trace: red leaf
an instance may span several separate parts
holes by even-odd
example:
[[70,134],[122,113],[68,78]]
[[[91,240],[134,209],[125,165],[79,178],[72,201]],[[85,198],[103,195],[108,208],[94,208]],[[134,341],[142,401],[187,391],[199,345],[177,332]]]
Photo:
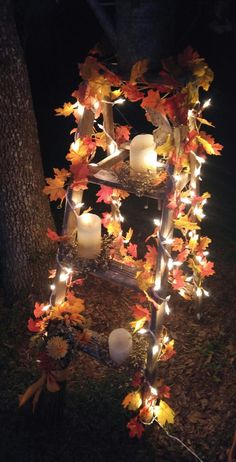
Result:
[[96,202],[98,203],[103,202],[107,204],[110,204],[112,201],[112,197],[111,197],[113,192],[113,188],[109,187],[110,186],[101,185],[99,190],[96,195],[98,198]]
[[134,258],[137,258],[137,244],[135,244],[129,243],[129,247],[128,245],[127,250],[128,254]]
[[186,68],[188,67],[195,61],[199,58],[199,56],[198,52],[194,51],[192,47],[190,46],[189,46],[185,48],[185,49],[182,53],[178,55],[178,62],[181,67]]
[[151,268],[152,268],[156,265],[157,259],[157,251],[156,247],[149,245],[147,245],[147,250],[148,250],[144,257],[144,258],[146,261],[145,265]]
[[109,224],[111,220],[111,216],[112,217],[111,213],[105,212],[103,212],[102,215],[102,224],[106,229]]
[[70,170],[73,175],[73,179],[76,183],[77,182],[80,180],[87,180],[87,178],[89,173],[89,169],[88,164],[83,162],[78,162],[80,163],[72,164],[71,163]]
[[177,261],[184,262],[187,258],[190,252],[190,250],[189,249],[185,249],[181,251],[177,256]]
[[34,314],[35,318],[39,318],[44,314],[43,307],[44,309],[44,304],[41,304],[37,302],[35,304]]
[[175,269],[173,269],[172,274],[173,277],[172,286],[174,290],[180,290],[184,285],[184,278],[183,271],[181,269],[177,268]]
[[207,277],[212,275],[215,274],[214,267],[214,263],[205,259],[205,260],[201,262],[201,265],[199,265],[199,270],[202,277]]
[[144,98],[141,104],[141,107],[145,109],[152,109],[161,113],[164,115],[165,115],[165,113],[164,100],[161,99],[159,91],[149,90],[146,97]]
[[146,320],[150,320],[150,313],[148,309],[143,307],[142,305],[137,304],[132,307],[133,315],[135,319],[139,319],[145,317],[148,319]]
[[129,436],[132,438],[136,436],[140,439],[144,431],[144,427],[140,422],[138,419],[138,417],[134,417],[136,418],[133,418],[128,422],[127,427],[129,430]]
[[144,97],[144,94],[138,90],[136,86],[131,84],[132,83],[125,83],[127,84],[122,85],[122,90],[124,94],[124,96],[130,100],[131,102],[135,102],[138,101]]
[[143,376],[141,372],[142,371],[137,371],[134,375],[134,376],[132,380],[131,385],[135,388],[139,387],[142,384],[143,380]]
[[115,129],[115,139],[118,145],[119,145],[129,140],[130,136],[130,127],[127,125],[123,125],[125,126],[117,126]]
[[181,93],[177,93],[177,94],[164,100],[164,108],[163,110],[168,116],[172,121],[178,124],[186,124],[187,122],[187,117],[188,111],[185,100],[186,99],[185,95]]
[[47,234],[46,232],[47,237],[53,241],[60,242],[68,240],[68,235],[60,236],[54,231],[49,228],[47,228]]
[[158,398],[162,399],[165,398],[170,398],[170,387],[166,385],[162,385],[159,389],[158,387]]
[[36,320],[32,319],[34,318],[29,318],[27,326],[29,331],[32,332],[38,332],[40,330],[42,323],[42,321]]

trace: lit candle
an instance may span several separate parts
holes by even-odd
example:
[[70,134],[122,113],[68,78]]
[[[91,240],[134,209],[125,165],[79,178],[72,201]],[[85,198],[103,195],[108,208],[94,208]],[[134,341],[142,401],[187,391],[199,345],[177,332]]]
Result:
[[100,217],[94,214],[90,213],[85,213],[77,217],[77,238],[79,250],[79,256],[86,258],[92,258],[96,256],[100,253],[101,247],[101,221]]
[[142,173],[143,172],[147,172],[148,170],[152,172],[156,172],[157,158],[157,154],[155,150],[155,144],[154,140],[153,135],[149,134],[141,134],[133,138],[130,145],[130,167],[136,172]]
[[132,348],[132,338],[131,334],[125,329],[123,328],[119,328],[114,330],[113,330],[109,336],[108,342],[109,346],[109,353],[112,360],[118,364],[120,364],[126,359],[127,359],[131,352]]

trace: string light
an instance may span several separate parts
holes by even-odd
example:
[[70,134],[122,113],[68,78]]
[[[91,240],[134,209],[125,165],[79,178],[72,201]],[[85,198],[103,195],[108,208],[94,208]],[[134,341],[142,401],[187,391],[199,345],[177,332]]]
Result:
[[149,385],[151,393],[156,396],[158,395],[158,390],[152,386],[150,385]]
[[152,348],[152,352],[154,356],[155,355],[157,354],[159,350],[159,346],[158,345],[154,345]]
[[171,315],[170,314],[171,311],[169,306],[167,302],[165,304],[165,312],[167,315]]
[[137,332],[140,334],[144,334],[148,332],[147,329],[143,328],[142,328]]
[[161,222],[160,219],[155,218],[154,220],[153,220],[155,225],[158,226],[160,226]]
[[203,104],[202,107],[204,109],[210,106],[211,102],[211,99],[206,100]]
[[197,287],[196,292],[196,296],[200,298],[202,295],[202,289],[199,287]]
[[42,311],[46,311],[44,312],[48,311],[51,306],[50,304],[46,305],[42,308]]
[[54,291],[56,287],[55,284],[51,284],[50,286],[50,290]]

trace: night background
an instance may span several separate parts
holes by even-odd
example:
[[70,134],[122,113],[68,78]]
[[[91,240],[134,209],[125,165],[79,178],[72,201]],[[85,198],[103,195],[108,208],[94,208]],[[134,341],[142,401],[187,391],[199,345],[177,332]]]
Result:
[[[175,307],[172,319],[168,320],[168,326],[176,343],[177,354],[171,363],[160,367],[172,388],[171,404],[176,411],[177,420],[169,432],[182,440],[197,453],[202,460],[212,462],[227,460],[227,450],[231,445],[236,426],[235,397],[236,386],[235,297],[235,137],[236,27],[236,4],[232,1],[176,0],[177,9],[174,18],[174,35],[167,54],[176,55],[189,45],[203,57],[214,72],[215,78],[208,92],[202,96],[202,100],[211,98],[211,105],[203,115],[216,126],[208,130],[224,147],[221,158],[209,156],[203,170],[203,191],[209,191],[212,196],[206,208],[207,216],[202,224],[202,234],[212,238],[211,257],[215,262],[216,275],[207,282],[212,296],[203,302],[203,318],[198,322],[188,303],[175,296]],[[90,462],[94,461],[187,462],[196,459],[177,443],[169,438],[157,427],[148,429],[141,440],[129,439],[126,428],[126,416],[120,403],[127,390],[128,373],[126,365],[119,371],[109,369],[80,352],[78,363],[74,368],[66,399],[65,420],[44,427],[30,419],[27,413],[17,411],[17,397],[37,377],[37,371],[27,351],[29,336],[26,327],[29,310],[24,307],[22,316],[19,302],[14,319],[4,307],[0,316],[2,344],[0,356],[2,375],[2,391],[0,401],[1,442],[0,461],[38,462],[67,461]],[[16,24],[27,65],[39,135],[45,177],[51,176],[53,167],[66,168],[65,156],[71,142],[70,130],[75,126],[71,118],[55,117],[54,110],[70,99],[71,93],[78,87],[79,79],[78,63],[83,62],[96,43],[102,42],[106,49],[105,61],[107,65],[115,59],[114,53],[104,32],[88,2],[79,0],[57,0],[53,1],[15,0],[13,4]],[[87,308],[96,330],[109,332],[123,322],[128,323],[129,317],[119,314],[126,296],[118,290],[106,288],[105,307],[103,311],[98,295],[101,288],[98,282],[97,294],[89,284],[86,290],[91,290],[91,304]],[[138,133],[142,130],[138,119],[127,101],[119,110],[118,119],[130,121]],[[115,23],[115,2],[100,2],[111,20]],[[59,235],[64,212],[53,205],[52,211]],[[117,303],[112,314],[109,308],[115,298]],[[94,304],[102,310],[93,314]],[[131,216],[135,219],[135,211],[130,210]],[[133,1],[134,6],[140,2]]]

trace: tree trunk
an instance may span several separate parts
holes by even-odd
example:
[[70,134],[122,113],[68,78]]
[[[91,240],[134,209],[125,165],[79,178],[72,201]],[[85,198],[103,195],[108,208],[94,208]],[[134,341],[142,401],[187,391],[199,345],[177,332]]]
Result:
[[116,0],[117,45],[118,64],[121,75],[127,78],[132,65],[141,59],[148,58],[150,62],[150,70],[155,72],[160,65],[160,59],[164,56],[168,56],[171,52],[171,47],[173,47],[174,17],[176,6],[176,0]]
[[0,174],[0,201],[1,205],[0,216],[0,247],[2,282],[4,289],[7,303],[11,303],[23,296],[36,295],[45,296],[47,273],[47,265],[52,249],[52,245],[46,237],[45,233],[48,226],[53,227],[53,223],[47,198],[42,193],[44,180],[37,129],[27,71],[12,12],[10,0],[0,0],[0,67],[1,71],[0,88],[0,161],[1,165]]

